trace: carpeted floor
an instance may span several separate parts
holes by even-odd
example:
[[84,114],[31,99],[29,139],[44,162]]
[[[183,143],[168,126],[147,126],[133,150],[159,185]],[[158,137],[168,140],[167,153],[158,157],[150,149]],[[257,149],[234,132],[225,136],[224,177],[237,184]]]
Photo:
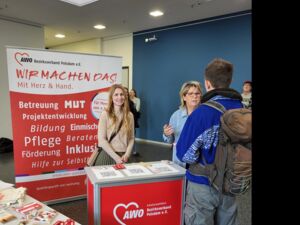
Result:
[[[164,160],[171,160],[172,156],[171,147],[164,145],[144,143],[137,142],[136,147],[139,153],[139,156],[133,156],[133,161],[136,162],[144,161],[144,162]],[[87,204],[86,198],[81,200],[79,200],[50,205],[50,207],[71,218],[83,225],[88,225]],[[14,168],[13,153],[0,153],[0,180],[11,183],[15,183],[14,176]],[[238,217],[240,225],[251,225],[251,190],[248,193],[244,195],[237,198],[239,212]]]

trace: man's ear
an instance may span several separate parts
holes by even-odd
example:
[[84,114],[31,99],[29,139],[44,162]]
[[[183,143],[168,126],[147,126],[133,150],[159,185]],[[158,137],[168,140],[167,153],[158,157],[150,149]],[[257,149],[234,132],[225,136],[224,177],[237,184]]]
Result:
[[208,91],[212,89],[212,86],[210,81],[209,80],[205,80],[205,87],[206,91]]

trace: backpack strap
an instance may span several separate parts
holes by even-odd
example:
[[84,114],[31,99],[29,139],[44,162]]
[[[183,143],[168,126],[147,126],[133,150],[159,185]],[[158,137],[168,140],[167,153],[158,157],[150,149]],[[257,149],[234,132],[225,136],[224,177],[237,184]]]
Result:
[[223,105],[215,101],[211,100],[209,101],[208,101],[204,103],[203,104],[211,107],[221,112],[222,114],[225,113],[226,109]]
[[[210,181],[210,185],[213,185],[218,191],[222,191],[222,185],[224,181],[224,173],[227,161],[228,153],[228,151],[227,146],[224,146],[223,151],[223,159],[220,161],[219,162],[218,169],[216,166],[216,158],[214,159],[214,163],[210,165],[207,165],[205,158],[203,158],[210,171],[209,179]],[[217,110],[223,114],[227,111],[225,107],[221,104],[215,101],[211,100],[204,103],[202,103],[213,108]],[[221,134],[219,130],[219,142],[221,141],[220,139],[220,135],[223,136],[224,139],[224,134]],[[221,123],[220,121],[220,125],[221,127]]]

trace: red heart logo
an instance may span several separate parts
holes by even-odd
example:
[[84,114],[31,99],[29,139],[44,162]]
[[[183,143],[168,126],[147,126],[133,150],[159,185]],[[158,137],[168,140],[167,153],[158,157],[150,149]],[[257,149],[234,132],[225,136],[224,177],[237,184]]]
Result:
[[121,203],[116,205],[113,210],[113,213],[114,217],[119,224],[122,225],[126,225],[126,224],[122,219],[124,218],[120,218],[117,214],[118,207],[119,209],[121,208],[125,209],[125,210],[129,208],[130,206],[134,206],[137,210],[139,207],[139,205],[135,202],[131,202],[126,205]]
[[15,54],[15,59],[17,62],[18,63],[22,66],[23,66],[21,62],[20,61],[23,55],[24,56],[29,57],[29,54],[27,53],[22,53],[18,52],[16,53]]

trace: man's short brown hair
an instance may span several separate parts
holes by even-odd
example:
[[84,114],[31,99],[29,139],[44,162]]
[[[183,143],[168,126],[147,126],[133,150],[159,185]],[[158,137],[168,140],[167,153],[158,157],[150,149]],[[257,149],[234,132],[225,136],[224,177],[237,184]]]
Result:
[[232,80],[233,68],[233,64],[228,61],[225,60],[220,58],[215,58],[217,59],[212,60],[207,66],[205,70],[205,79],[211,82],[211,85],[215,88],[228,88],[230,85]]

